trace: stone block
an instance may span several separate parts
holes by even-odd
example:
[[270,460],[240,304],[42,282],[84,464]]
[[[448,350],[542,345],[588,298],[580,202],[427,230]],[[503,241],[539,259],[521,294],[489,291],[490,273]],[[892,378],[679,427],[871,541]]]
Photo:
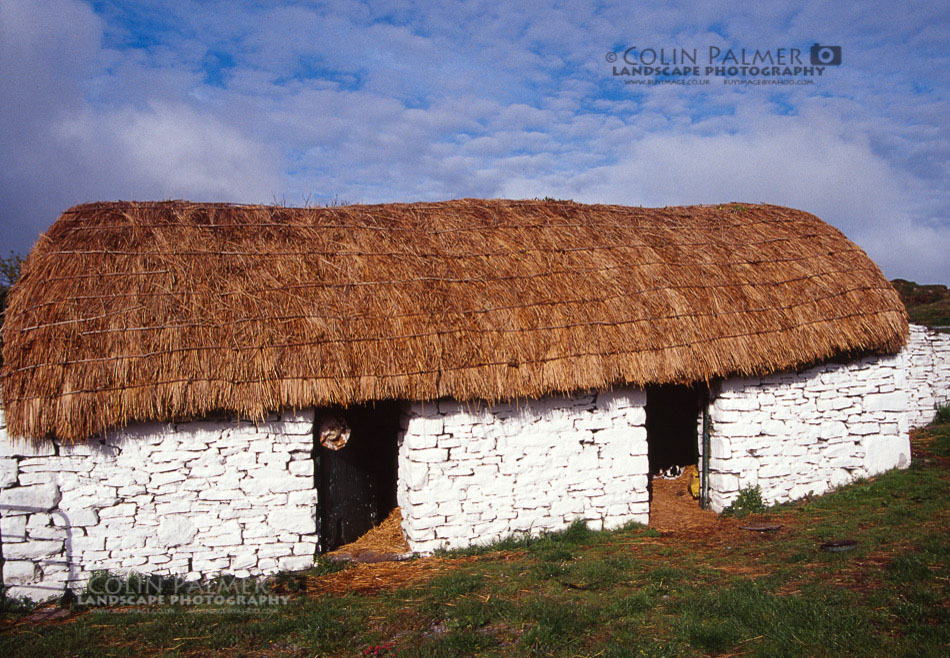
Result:
[[710,488],[717,492],[725,493],[738,491],[739,487],[739,481],[736,475],[730,474],[718,473],[714,472],[709,474],[710,482]]
[[94,551],[105,551],[105,537],[101,535],[94,536],[75,536],[69,541],[69,545],[74,555],[85,554]]
[[132,518],[136,512],[137,506],[133,503],[120,503],[110,507],[102,508],[99,512],[100,520],[122,518]]
[[762,433],[769,436],[778,437],[782,437],[790,435],[787,428],[787,423],[779,420],[767,420],[762,425]]
[[847,436],[848,432],[848,428],[844,422],[831,420],[833,421],[826,421],[821,423],[818,430],[818,437],[823,440],[828,440]]
[[191,544],[197,534],[197,529],[191,519],[183,515],[171,515],[164,518],[161,522],[158,532],[158,540],[160,544],[165,547],[174,547]]
[[867,436],[863,441],[865,452],[863,467],[868,474],[874,475],[893,468],[907,468],[910,464],[911,458],[909,438],[905,435],[900,437],[886,436]]
[[745,438],[759,436],[761,432],[761,425],[753,421],[749,418],[736,423],[722,423],[714,426],[714,430],[715,434],[720,436]]
[[586,413],[573,419],[572,425],[575,430],[582,431],[596,431],[607,430],[613,426],[613,421],[607,414]]
[[26,529],[27,515],[23,514],[15,515],[5,515],[0,518],[0,535],[4,544],[14,542],[25,541]]
[[17,462],[15,458],[0,458],[0,489],[5,489],[17,484],[18,470]]
[[278,557],[278,568],[282,571],[296,571],[308,569],[313,566],[314,560],[313,555],[304,555],[300,556],[292,555],[290,556]]
[[845,485],[851,482],[853,478],[851,472],[843,468],[837,468],[832,473],[829,481],[831,486],[837,488]]
[[908,407],[908,403],[907,394],[901,390],[897,392],[867,395],[863,401],[865,409],[872,411],[891,411],[898,412],[905,411]]
[[782,477],[790,475],[791,471],[790,464],[785,460],[774,462],[763,465],[758,469],[758,478],[765,478]]
[[41,540],[37,541],[29,541],[18,543],[5,544],[3,548],[4,556],[4,560],[38,560],[58,554],[62,552],[64,544],[63,540]]
[[719,398],[715,403],[716,406],[724,411],[755,411],[760,409],[760,404],[757,398],[753,394],[748,396]]
[[316,532],[316,522],[314,516],[314,509],[307,507],[299,507],[295,508],[285,508],[272,510],[267,517],[267,524],[278,531],[285,531],[300,534],[312,534]]
[[440,448],[430,448],[421,450],[413,450],[407,453],[408,458],[412,461],[422,463],[436,463],[445,462],[448,457],[448,450]]
[[[156,488],[168,484],[183,482],[188,478],[186,473],[176,470],[174,471],[167,471],[153,474],[150,479],[150,488]],[[118,482],[121,485],[126,483],[124,482]],[[113,482],[111,478],[109,482]]]
[[414,434],[423,435],[438,435],[444,433],[444,423],[443,418],[439,416],[425,417],[420,416],[411,418],[409,424],[406,434],[407,437]]
[[730,441],[724,437],[715,435],[710,437],[710,456],[720,459],[728,459],[732,457],[732,451]]
[[244,551],[232,558],[230,567],[232,570],[249,569],[258,565],[258,558],[256,553],[251,551]]
[[2,572],[3,584],[7,587],[18,585],[24,585],[36,582],[38,574],[34,562],[30,561],[18,561],[8,560],[3,563]]
[[315,485],[312,477],[302,477],[294,476],[284,471],[284,476],[272,484],[271,492],[276,493],[284,493],[312,489]]
[[861,436],[875,434],[879,433],[881,427],[876,423],[869,423],[858,423],[850,425],[849,429],[851,434]]
[[288,466],[288,470],[293,476],[312,477],[314,474],[314,460],[307,458],[309,459],[291,461]]
[[732,423],[739,422],[742,417],[742,413],[738,411],[723,409],[719,404],[714,404],[710,406],[710,418],[714,424],[721,423]]
[[29,513],[43,510],[48,511],[54,509],[62,499],[59,487],[53,484],[43,484],[8,488],[0,491],[0,506],[3,510],[4,516]]

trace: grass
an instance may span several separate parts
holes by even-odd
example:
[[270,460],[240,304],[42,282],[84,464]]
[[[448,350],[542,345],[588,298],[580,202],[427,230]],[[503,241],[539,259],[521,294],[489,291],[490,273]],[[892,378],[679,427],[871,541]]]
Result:
[[[441,557],[456,566],[406,586],[365,593],[306,595],[306,584],[337,576],[338,564],[322,564],[308,577],[285,577],[280,584],[293,595],[288,605],[262,609],[164,607],[160,609],[91,610],[76,614],[64,622],[15,624],[26,612],[10,612],[0,632],[0,650],[7,656],[263,655],[268,656],[604,656],[696,656],[717,654],[759,656],[848,655],[943,656],[950,641],[950,539],[950,418],[942,411],[940,421],[916,436],[913,466],[843,488],[832,494],[770,509],[763,515],[783,528],[767,536],[736,530],[662,536],[648,528],[633,525],[614,532],[594,532],[579,524],[539,538],[512,537],[488,547],[446,553]],[[856,539],[859,547],[850,553],[825,553],[818,545],[835,537]]]

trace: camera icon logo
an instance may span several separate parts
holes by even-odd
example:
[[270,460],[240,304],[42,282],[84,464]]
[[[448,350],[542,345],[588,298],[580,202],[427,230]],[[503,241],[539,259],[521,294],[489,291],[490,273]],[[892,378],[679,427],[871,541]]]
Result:
[[810,49],[810,59],[812,65],[827,66],[836,66],[841,64],[842,58],[840,46],[828,46],[815,43]]

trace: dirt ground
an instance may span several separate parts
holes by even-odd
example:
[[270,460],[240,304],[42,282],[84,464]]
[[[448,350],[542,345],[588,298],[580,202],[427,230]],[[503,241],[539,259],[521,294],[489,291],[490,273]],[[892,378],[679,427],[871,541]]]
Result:
[[651,480],[651,496],[649,526],[663,532],[673,532],[715,526],[720,517],[710,510],[701,509],[698,501],[692,498],[687,489],[689,474],[685,473],[673,480],[655,477]]

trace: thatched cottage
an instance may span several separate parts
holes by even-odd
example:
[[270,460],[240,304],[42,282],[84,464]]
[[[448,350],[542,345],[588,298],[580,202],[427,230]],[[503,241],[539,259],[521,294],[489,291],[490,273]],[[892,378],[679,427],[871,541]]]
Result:
[[926,421],[936,402],[949,396],[948,340],[909,326],[898,296],[873,262],[841,233],[810,214],[776,206],[739,204],[651,209],[558,202],[461,200],[451,202],[299,209],[181,202],[88,204],[70,209],[39,239],[13,292],[3,330],[2,396],[8,437],[0,437],[0,499],[4,583],[36,598],[56,593],[99,569],[206,576],[224,571],[242,576],[306,567],[316,553],[348,541],[399,504],[408,543],[419,552],[560,528],[578,518],[600,528],[649,519],[649,474],[670,464],[697,463],[702,473],[702,502],[719,511],[745,486],[758,485],[768,501],[789,500],[909,463],[908,426]]

